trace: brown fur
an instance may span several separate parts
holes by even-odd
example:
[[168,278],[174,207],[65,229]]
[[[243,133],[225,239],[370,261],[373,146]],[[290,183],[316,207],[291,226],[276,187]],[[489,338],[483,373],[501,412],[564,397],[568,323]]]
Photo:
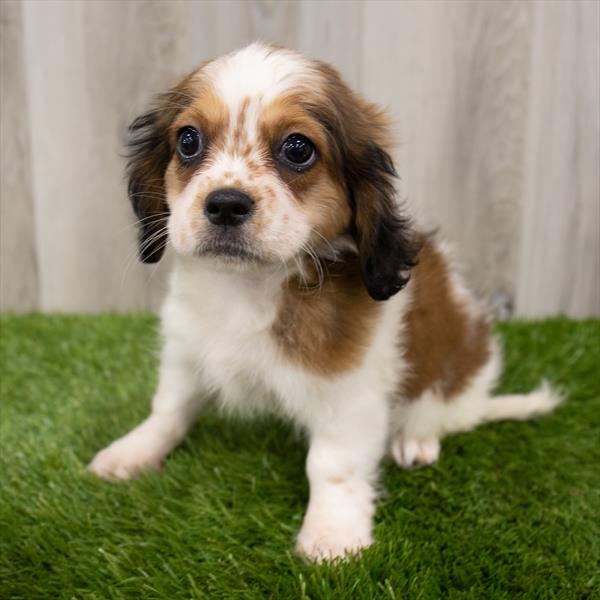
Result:
[[330,171],[332,179],[340,176],[353,216],[350,232],[353,236],[359,251],[364,282],[372,297],[378,300],[385,300],[399,291],[407,282],[406,272],[414,265],[417,247],[413,240],[409,221],[399,212],[396,200],[394,186],[395,169],[388,151],[390,145],[388,121],[384,113],[377,106],[366,101],[347,86],[335,70],[323,63],[317,63],[317,68],[326,83],[314,97],[309,96],[303,100],[303,105],[322,125],[327,133],[331,152]]
[[327,158],[327,148],[325,136],[319,123],[305,111],[301,107],[297,96],[293,94],[279,99],[267,106],[262,113],[260,119],[260,138],[267,152],[277,154],[284,140],[293,133],[300,133],[312,141],[317,150],[319,160],[307,171],[297,172],[285,166],[274,162],[273,166],[278,169],[279,176],[287,183],[299,202],[303,201],[302,193],[324,172],[324,162]]
[[210,82],[204,80],[200,74],[196,73],[188,85],[193,86],[193,101],[179,113],[178,117],[173,123],[170,130],[171,144],[175,145],[177,133],[181,127],[191,125],[199,129],[210,144],[218,140],[229,124],[231,116],[226,106],[215,92]]
[[372,339],[382,306],[370,298],[362,283],[358,258],[354,255],[348,255],[338,262],[324,263],[325,279],[319,288],[315,272],[306,283],[297,276],[287,282],[272,333],[283,354],[292,362],[300,365],[309,371],[324,376],[331,376],[341,374],[359,366]]
[[233,132],[231,138],[231,142],[227,150],[230,154],[241,154],[243,147],[247,146],[246,132],[245,128],[246,120],[246,116],[250,103],[250,99],[245,97],[241,104],[236,120]]
[[229,122],[229,115],[227,109],[208,85],[202,83],[198,95],[190,106],[182,111],[170,126],[169,135],[171,147],[171,159],[165,174],[165,184],[167,192],[168,204],[181,193],[196,173],[198,166],[196,162],[186,165],[176,158],[174,152],[177,142],[177,134],[183,127],[192,126],[202,132],[202,141],[205,147],[205,153],[210,148],[220,142]]
[[412,307],[405,315],[402,342],[409,369],[400,391],[402,398],[417,399],[427,390],[433,389],[446,399],[450,399],[463,391],[472,377],[488,360],[490,353],[490,326],[486,317],[472,313],[460,300],[454,297],[451,285],[449,266],[446,258],[435,246],[431,237],[423,236],[418,265],[413,270],[411,279]]

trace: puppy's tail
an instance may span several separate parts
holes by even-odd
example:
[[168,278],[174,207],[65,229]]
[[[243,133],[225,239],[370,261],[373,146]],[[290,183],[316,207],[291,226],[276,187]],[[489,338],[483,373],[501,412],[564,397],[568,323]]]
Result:
[[548,382],[544,381],[537,390],[527,394],[503,395],[490,398],[487,403],[487,409],[484,417],[484,421],[510,420],[524,420],[536,416],[552,412],[563,400],[562,395],[556,390],[551,387]]

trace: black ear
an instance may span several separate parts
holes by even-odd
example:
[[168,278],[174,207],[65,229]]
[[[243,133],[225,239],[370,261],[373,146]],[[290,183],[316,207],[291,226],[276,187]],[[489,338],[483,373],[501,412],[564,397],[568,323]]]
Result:
[[409,280],[409,271],[415,265],[419,248],[412,230],[410,220],[402,216],[396,202],[394,183],[396,173],[391,157],[380,147],[373,143],[366,148],[360,155],[350,159],[347,168],[347,184],[354,210],[353,234],[359,251],[363,281],[371,297],[377,300],[386,300],[401,290]]
[[147,264],[157,262],[162,256],[166,242],[166,222],[169,212],[165,193],[164,176],[169,160],[168,149],[164,148],[166,132],[162,132],[157,123],[157,118],[152,111],[137,118],[129,128],[130,137],[129,146],[131,150],[128,168],[128,193],[134,211],[138,219],[139,233],[139,259]]
[[160,260],[167,242],[167,232],[166,228],[169,211],[166,196],[164,177],[171,157],[171,151],[169,139],[169,127],[177,115],[186,105],[190,97],[186,90],[186,80],[182,80],[175,88],[159,97],[153,109],[135,119],[129,128],[129,133],[128,194],[139,223],[139,258],[146,263],[154,263]]

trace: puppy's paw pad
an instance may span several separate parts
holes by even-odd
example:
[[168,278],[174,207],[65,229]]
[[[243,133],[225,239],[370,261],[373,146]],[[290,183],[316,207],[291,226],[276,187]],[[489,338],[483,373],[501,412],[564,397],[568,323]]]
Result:
[[391,451],[393,457],[397,464],[404,468],[410,468],[416,466],[423,466],[433,464],[439,459],[440,449],[440,442],[438,438],[434,437],[429,437],[420,439],[412,438],[406,438],[402,436],[398,436],[392,444]]

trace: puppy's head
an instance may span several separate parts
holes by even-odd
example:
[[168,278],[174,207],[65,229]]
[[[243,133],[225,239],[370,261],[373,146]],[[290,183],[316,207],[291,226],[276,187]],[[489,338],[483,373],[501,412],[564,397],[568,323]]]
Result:
[[288,50],[255,44],[202,66],[157,100],[156,106],[131,124],[131,158],[129,166],[129,194],[140,223],[140,258],[147,263],[159,261],[168,238],[178,255],[206,257],[220,265],[256,266],[286,263],[334,247],[350,237],[359,254],[364,283],[373,298],[383,301],[400,290],[407,280],[407,272],[415,262],[416,251],[409,228],[394,202],[394,167],[387,151],[386,122],[380,111],[351,91],[332,68]]

